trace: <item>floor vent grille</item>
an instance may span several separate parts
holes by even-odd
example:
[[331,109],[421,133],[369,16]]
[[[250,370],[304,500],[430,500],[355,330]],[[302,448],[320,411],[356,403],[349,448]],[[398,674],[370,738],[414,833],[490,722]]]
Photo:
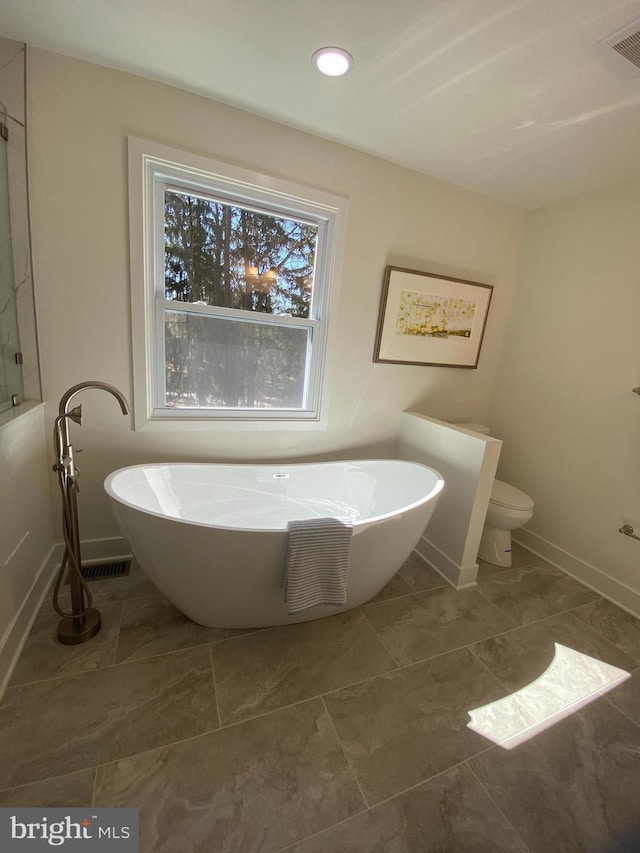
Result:
[[109,578],[115,578],[129,575],[131,559],[93,564],[82,567],[81,573],[83,578],[87,581],[101,580]]

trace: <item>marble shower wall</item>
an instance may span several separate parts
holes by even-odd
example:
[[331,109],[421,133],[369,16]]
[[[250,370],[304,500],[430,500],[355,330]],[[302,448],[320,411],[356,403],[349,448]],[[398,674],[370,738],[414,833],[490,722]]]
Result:
[[5,316],[17,315],[20,350],[23,356],[22,376],[24,389],[24,400],[41,400],[41,392],[32,268],[28,200],[26,144],[26,48],[24,44],[8,39],[0,39],[0,101],[5,107],[7,116],[4,120],[8,129],[7,154],[8,161],[9,213],[11,228],[11,244],[13,259],[13,280],[10,284],[13,291],[0,307]]

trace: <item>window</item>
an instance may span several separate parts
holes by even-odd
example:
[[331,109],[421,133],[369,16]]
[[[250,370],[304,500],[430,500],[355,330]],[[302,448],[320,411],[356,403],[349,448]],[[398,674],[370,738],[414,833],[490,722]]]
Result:
[[133,321],[137,427],[154,422],[233,421],[322,424],[321,405],[330,330],[328,319],[335,299],[346,207],[344,200],[206,159],[130,139],[130,175]]

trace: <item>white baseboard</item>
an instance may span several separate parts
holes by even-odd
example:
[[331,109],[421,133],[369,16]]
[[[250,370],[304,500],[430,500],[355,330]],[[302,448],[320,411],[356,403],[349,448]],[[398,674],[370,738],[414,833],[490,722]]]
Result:
[[5,635],[0,645],[0,701],[3,697],[27,638],[53,579],[58,563],[55,558],[54,553],[57,547],[53,545],[39,569],[33,584],[11,626]]
[[632,589],[601,571],[597,568],[566,551],[525,528],[520,528],[513,538],[516,542],[568,574],[588,587],[636,617],[640,617],[640,592]]
[[[81,541],[82,566],[105,561],[128,559],[132,557],[131,549],[127,541],[123,536]],[[58,543],[54,548],[54,560],[59,567],[62,561],[64,553],[64,543]]]
[[415,549],[417,553],[431,565],[450,585],[459,590],[475,586],[478,567],[477,563],[471,567],[463,568],[445,554],[426,538],[422,537]]
[[[65,548],[61,542],[51,548],[39,570],[33,584],[11,626],[0,644],[0,701],[4,694],[33,624],[63,558]],[[112,537],[103,539],[87,540],[81,542],[82,563],[86,565],[99,562],[130,558],[132,554],[127,541],[122,537]]]

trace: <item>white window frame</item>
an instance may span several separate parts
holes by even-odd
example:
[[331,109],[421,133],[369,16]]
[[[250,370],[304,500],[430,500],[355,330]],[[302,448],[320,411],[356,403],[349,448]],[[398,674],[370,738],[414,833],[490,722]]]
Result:
[[[193,429],[226,426],[234,429],[259,426],[263,428],[326,428],[329,366],[336,323],[329,322],[336,312],[346,232],[347,200],[341,197],[134,137],[129,137],[129,186],[134,404],[136,429]],[[313,294],[309,318],[281,316],[165,300],[164,263],[164,193],[166,189],[190,194],[312,224],[318,227]],[[307,356],[304,409],[223,409],[166,407],[165,386],[164,318],[166,310],[290,327],[309,329],[313,339]]]

